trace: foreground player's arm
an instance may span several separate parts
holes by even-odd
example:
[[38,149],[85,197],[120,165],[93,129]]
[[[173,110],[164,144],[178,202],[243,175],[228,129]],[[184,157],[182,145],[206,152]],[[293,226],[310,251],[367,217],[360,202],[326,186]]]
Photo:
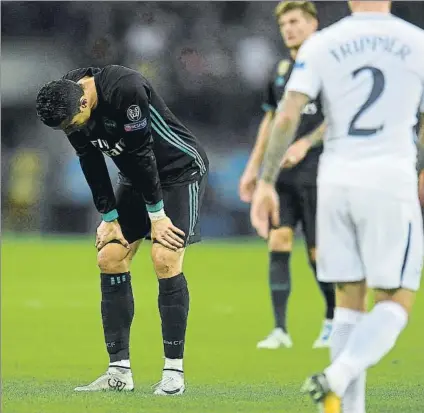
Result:
[[116,201],[108,170],[105,161],[103,154],[93,146],[82,132],[75,132],[68,136],[70,142],[76,151],[83,173],[92,193],[94,203],[98,212],[102,214],[103,220],[110,221],[117,219],[118,215],[116,208]]
[[141,79],[136,76],[131,76],[125,82],[117,91],[117,108],[119,112],[123,123],[122,128],[122,142],[129,156],[125,157],[118,156],[114,159],[123,173],[131,179],[134,186],[142,196],[146,204],[147,210],[152,217],[156,214],[164,214],[162,192],[158,170],[155,155],[153,151],[153,140],[151,131],[149,107],[149,100],[145,89]]
[[152,239],[158,242],[165,247],[174,250],[184,247],[184,232],[173,225],[170,219],[166,216],[156,159],[153,149],[153,140],[151,130],[149,100],[144,84],[139,76],[131,76],[117,91],[117,109],[121,114],[123,122],[123,137],[121,141],[126,150],[126,155],[115,156],[114,160],[123,174],[130,178],[135,188],[143,196],[152,225]]
[[260,179],[265,182],[274,185],[279,173],[281,160],[291,143],[299,126],[302,110],[309,101],[309,97],[299,92],[288,92],[278,108],[276,113],[263,163],[263,171]]

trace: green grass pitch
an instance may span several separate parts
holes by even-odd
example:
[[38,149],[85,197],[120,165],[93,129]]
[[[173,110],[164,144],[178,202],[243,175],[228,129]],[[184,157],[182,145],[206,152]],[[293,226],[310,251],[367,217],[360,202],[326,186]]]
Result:
[[[9,413],[239,413],[312,413],[316,410],[305,397],[299,395],[299,388],[307,375],[325,367],[328,360],[328,350],[312,350],[312,344],[318,333],[323,313],[323,304],[308,266],[302,244],[297,245],[292,259],[293,291],[290,303],[289,326],[294,342],[294,348],[274,351],[255,349],[256,343],[272,329],[272,317],[268,292],[266,247],[262,242],[215,243],[207,242],[190,248],[186,256],[185,273],[189,281],[191,300],[185,363],[187,393],[177,398],[160,398],[152,396],[151,385],[159,380],[163,361],[159,318],[157,308],[157,286],[150,261],[147,243],[139,252],[132,269],[136,308],[131,339],[133,373],[137,390],[129,394],[74,394],[73,387],[92,381],[105,370],[107,363],[101,327],[99,279],[93,238],[84,238],[71,240],[5,237],[2,248],[2,412]],[[393,351],[376,367],[369,371],[367,399],[369,413],[419,413],[424,411],[424,295],[421,291],[409,325]]]

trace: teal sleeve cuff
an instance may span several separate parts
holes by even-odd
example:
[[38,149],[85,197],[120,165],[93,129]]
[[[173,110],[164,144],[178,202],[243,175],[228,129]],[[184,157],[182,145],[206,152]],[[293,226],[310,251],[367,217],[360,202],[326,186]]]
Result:
[[264,112],[265,112],[273,111],[273,113],[276,109],[277,108],[269,104],[265,103],[264,102],[261,107]]
[[118,217],[119,216],[117,211],[118,210],[114,209],[105,214],[102,214],[102,217],[103,221],[108,222],[110,222],[116,220]]
[[164,204],[163,200],[162,200],[157,203],[153,205],[146,205],[147,212],[152,213],[158,212],[164,208]]

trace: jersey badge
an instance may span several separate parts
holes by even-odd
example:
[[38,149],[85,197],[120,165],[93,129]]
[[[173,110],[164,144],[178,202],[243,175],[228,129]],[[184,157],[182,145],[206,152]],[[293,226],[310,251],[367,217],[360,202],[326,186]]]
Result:
[[137,105],[131,105],[127,110],[127,115],[128,119],[132,122],[136,122],[140,120],[141,118],[141,110],[139,106]]
[[280,61],[279,65],[278,63],[278,67],[277,71],[278,75],[284,77],[288,71],[290,67],[291,62],[287,59],[283,59],[285,60]]

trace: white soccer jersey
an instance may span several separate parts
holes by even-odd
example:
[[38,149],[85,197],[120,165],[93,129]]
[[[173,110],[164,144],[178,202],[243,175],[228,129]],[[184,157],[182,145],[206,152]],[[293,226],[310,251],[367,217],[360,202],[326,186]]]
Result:
[[374,13],[355,13],[311,37],[300,49],[294,69],[286,90],[302,92],[314,100],[321,91],[325,116],[328,124],[323,153],[321,157],[318,178],[318,184],[337,184],[382,190],[403,198],[417,197],[416,151],[414,127],[417,123],[419,110],[424,111],[424,31],[390,14]]

